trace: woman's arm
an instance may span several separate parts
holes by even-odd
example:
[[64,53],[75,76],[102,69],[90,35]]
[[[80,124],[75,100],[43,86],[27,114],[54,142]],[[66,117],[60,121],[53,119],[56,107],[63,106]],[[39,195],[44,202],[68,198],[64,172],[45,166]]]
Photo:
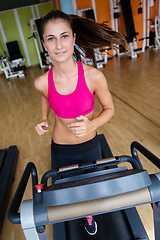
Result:
[[102,107],[102,110],[98,116],[92,120],[92,124],[94,129],[96,129],[101,126],[105,123],[107,122],[113,117],[114,113],[114,107],[111,94],[108,88],[108,85],[105,77],[102,72],[100,72],[97,74],[97,78],[95,81],[95,94],[97,97]]
[[45,78],[41,77],[40,77],[36,79],[34,83],[36,89],[42,93],[41,102],[41,116],[42,122],[39,123],[35,128],[37,132],[39,135],[43,135],[44,133],[48,132],[48,129],[46,129],[48,126],[48,119],[50,111],[50,107],[46,96],[47,94],[47,86],[45,86]]
[[42,94],[41,103],[41,107],[42,121],[48,121],[48,119],[50,111],[50,106],[46,97]]
[[[69,125],[69,127],[77,137],[80,137],[86,135],[90,132],[97,129],[99,127],[110,120],[114,114],[114,107],[111,94],[110,94],[105,76],[104,77],[103,73],[96,69],[95,69],[91,71],[90,76],[92,84],[90,84],[90,89],[92,89],[97,97],[102,107],[102,110],[98,116],[92,120],[89,120],[87,117],[83,116],[79,116],[77,119],[78,121]],[[90,83],[90,81],[87,82]]]

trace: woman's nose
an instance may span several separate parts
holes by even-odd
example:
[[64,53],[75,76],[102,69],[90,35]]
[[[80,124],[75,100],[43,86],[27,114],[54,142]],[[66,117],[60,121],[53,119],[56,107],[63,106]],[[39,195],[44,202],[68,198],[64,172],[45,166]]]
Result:
[[62,45],[61,43],[61,39],[57,39],[57,49],[61,49]]

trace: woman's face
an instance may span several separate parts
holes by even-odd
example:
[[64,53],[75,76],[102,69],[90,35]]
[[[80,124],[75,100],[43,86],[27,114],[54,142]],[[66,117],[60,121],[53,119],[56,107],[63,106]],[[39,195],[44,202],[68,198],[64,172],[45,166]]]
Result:
[[43,39],[43,43],[45,50],[46,50],[53,61],[53,62],[58,61],[56,62],[61,62],[66,60],[73,55],[75,42],[75,33],[74,36],[71,28],[68,22],[62,19],[57,19],[55,20],[51,20],[46,24],[44,28]]

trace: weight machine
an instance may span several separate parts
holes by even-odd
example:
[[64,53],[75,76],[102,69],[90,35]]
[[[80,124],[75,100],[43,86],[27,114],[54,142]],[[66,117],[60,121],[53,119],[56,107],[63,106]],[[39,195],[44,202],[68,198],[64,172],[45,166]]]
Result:
[[[110,0],[110,4],[111,18],[111,25],[112,29],[118,32],[118,28],[120,13],[121,11],[120,0]],[[117,55],[116,56],[120,54],[120,52],[118,47],[118,45],[116,50],[113,50],[113,55]]]
[[29,39],[33,38],[37,53],[39,62],[40,64],[40,68],[49,68],[51,63],[52,65],[53,63],[48,54],[44,48],[42,42],[41,43],[40,28],[41,20],[43,19],[39,18],[33,18],[35,19],[30,19],[30,24],[28,24],[28,28],[29,27],[32,34],[32,36],[27,39]]
[[160,16],[156,16],[155,19],[155,50],[159,50],[160,48]]
[[[111,18],[112,28],[117,31],[118,31],[118,24],[120,20],[119,15],[122,9],[125,24],[126,32],[126,38],[128,42],[129,46],[129,49],[127,53],[131,59],[136,58],[137,58],[139,53],[144,52],[146,48],[153,47],[154,45],[155,49],[159,49],[160,44],[159,21],[159,17],[155,17],[155,24],[153,19],[150,19],[151,13],[151,8],[155,5],[155,1],[151,0],[141,0],[139,4],[140,6],[138,9],[138,14],[142,14],[143,16],[143,38],[139,39],[139,41],[143,41],[142,46],[142,48],[137,48],[137,37],[139,33],[135,31],[134,21],[132,13],[132,9],[131,5],[130,0],[110,0],[111,12]],[[121,55],[125,53],[121,52],[116,52],[116,54]]]
[[18,43],[17,41],[13,41],[11,42],[7,42],[6,45],[9,56],[10,57],[3,57],[0,53],[0,70],[4,72],[7,79],[8,81],[10,78],[17,77],[24,77],[25,75],[24,71],[26,68],[26,66],[25,65],[21,65],[25,62],[25,60],[22,56],[19,48]]
[[131,5],[130,0],[110,0],[111,18],[111,25],[114,30],[118,32],[119,30],[120,21],[121,13],[123,13],[123,15],[126,31],[126,36],[125,36],[129,46],[129,48],[127,52],[122,46],[117,46],[117,48],[118,49],[114,50],[114,55],[118,55],[127,54],[131,59],[133,58],[137,58],[138,56],[135,51],[135,50],[137,47],[136,40],[137,42],[137,37],[138,33],[136,32],[135,31],[134,23],[132,13]]
[[[136,53],[144,52],[146,48],[154,47],[156,50],[160,48],[160,20],[159,16],[155,16],[155,18],[153,19],[151,19],[151,8],[154,7],[155,3],[155,1],[153,0],[141,0],[140,5],[140,6],[138,9],[138,14],[143,14],[143,38],[139,39],[139,41],[143,41],[142,48],[135,52],[138,52]],[[159,7],[159,11],[156,10],[156,14],[160,14],[160,5]]]
[[[95,57],[96,67],[99,69],[103,68],[106,63],[107,65],[107,52],[109,48],[107,47],[105,47],[101,49],[94,49],[94,53]],[[86,9],[81,9],[77,10],[77,15],[81,17],[85,17],[89,19],[91,19],[95,21],[96,21],[96,12],[94,8],[84,8]],[[81,50],[83,62],[89,65],[93,65],[93,62],[91,60],[86,58],[82,51]]]

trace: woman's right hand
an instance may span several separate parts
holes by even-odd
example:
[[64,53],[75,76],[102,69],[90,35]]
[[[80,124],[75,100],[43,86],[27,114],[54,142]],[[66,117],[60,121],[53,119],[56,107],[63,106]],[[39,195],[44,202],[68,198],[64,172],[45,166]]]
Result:
[[47,132],[48,132],[48,129],[45,128],[48,128],[48,121],[44,121],[38,124],[37,125],[35,128],[37,133],[40,135],[42,135]]

